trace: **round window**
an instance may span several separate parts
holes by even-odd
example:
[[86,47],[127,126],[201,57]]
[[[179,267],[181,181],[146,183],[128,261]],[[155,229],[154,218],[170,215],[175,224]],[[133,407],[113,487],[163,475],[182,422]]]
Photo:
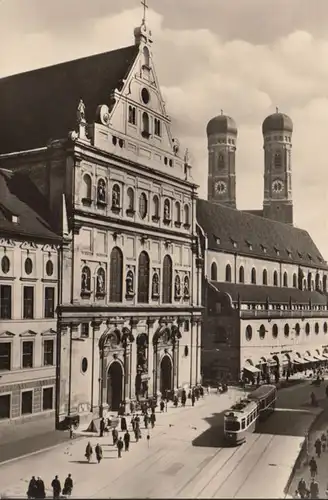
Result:
[[265,326],[262,324],[259,329],[259,335],[261,339],[264,339],[266,331]]
[[143,88],[141,92],[141,94],[142,100],[144,104],[148,104],[150,100],[150,95],[148,90],[146,89],[148,88]]
[[319,332],[319,324],[317,321],[315,324],[315,333],[318,334]]
[[53,274],[53,264],[51,260],[48,260],[46,264],[46,273],[48,276],[52,276]]
[[299,335],[300,333],[300,324],[298,323],[296,323],[295,327],[295,331],[296,335]]
[[272,327],[272,334],[274,338],[277,338],[278,334],[278,328],[277,324],[274,324]]
[[1,268],[3,273],[6,274],[9,272],[10,268],[10,262],[8,257],[6,256],[4,256],[1,261]]
[[246,340],[250,341],[252,338],[252,328],[249,324],[246,328]]
[[310,324],[308,323],[306,323],[305,327],[305,331],[306,335],[309,335],[310,331]]
[[285,324],[284,329],[284,334],[287,338],[289,335],[289,330],[290,332],[289,325],[287,324]]
[[146,217],[147,213],[147,198],[145,194],[143,192],[140,196],[139,201],[139,213],[141,218],[143,219]]
[[32,273],[33,268],[33,264],[31,259],[30,258],[26,258],[25,263],[25,272],[28,276],[29,275]]
[[86,373],[88,366],[88,361],[86,357],[85,357],[82,359],[81,366],[82,373]]

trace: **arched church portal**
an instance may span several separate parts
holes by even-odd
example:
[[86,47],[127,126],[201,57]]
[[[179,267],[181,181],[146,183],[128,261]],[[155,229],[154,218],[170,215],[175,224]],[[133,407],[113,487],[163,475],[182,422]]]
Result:
[[119,409],[121,403],[123,398],[123,370],[121,364],[117,361],[115,361],[110,364],[107,375],[107,402],[110,409],[115,411]]
[[166,391],[171,391],[173,387],[172,386],[172,381],[173,383],[172,376],[172,363],[171,358],[167,355],[166,355],[162,358],[160,366],[160,391],[164,396]]

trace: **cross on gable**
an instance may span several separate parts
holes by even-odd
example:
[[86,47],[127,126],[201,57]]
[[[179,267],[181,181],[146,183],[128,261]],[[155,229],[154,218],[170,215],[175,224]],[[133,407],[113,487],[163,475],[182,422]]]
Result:
[[147,0],[141,0],[141,4],[143,7],[143,15],[142,24],[145,24],[146,18],[146,12],[148,8],[148,5]]

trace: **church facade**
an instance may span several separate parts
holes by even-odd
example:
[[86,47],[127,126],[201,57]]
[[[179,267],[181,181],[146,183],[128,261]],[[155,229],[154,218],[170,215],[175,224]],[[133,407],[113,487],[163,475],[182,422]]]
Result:
[[[120,404],[138,398],[155,396],[185,386],[193,386],[200,382],[201,305],[202,261],[198,251],[195,216],[197,195],[187,154],[181,155],[179,141],[172,137],[170,119],[165,109],[153,62],[151,33],[144,23],[135,32],[135,44],[125,48],[3,79],[0,84],[4,97],[8,91],[16,102],[23,98],[29,103],[31,115],[28,134],[20,137],[7,127],[1,158],[8,168],[27,172],[48,199],[63,241],[60,252],[60,289],[57,328],[57,424],[69,415],[96,416],[108,409],[117,410]],[[14,150],[26,150],[13,159],[7,153]],[[2,102],[8,115],[10,104]],[[36,117],[35,109],[43,110]]]
[[264,189],[263,210],[236,210],[236,187],[235,156],[237,140],[237,127],[233,119],[222,114],[210,120],[207,128],[209,159],[208,200],[197,200],[197,220],[204,260],[204,285],[203,303],[205,307],[202,341],[202,368],[205,378],[214,379],[225,377],[238,381],[241,376],[275,375],[288,372],[325,361],[328,357],[328,300],[327,289],[328,265],[307,232],[293,226],[292,176],[291,161],[292,136],[293,126],[291,118],[277,111],[265,119],[262,126],[264,155]]

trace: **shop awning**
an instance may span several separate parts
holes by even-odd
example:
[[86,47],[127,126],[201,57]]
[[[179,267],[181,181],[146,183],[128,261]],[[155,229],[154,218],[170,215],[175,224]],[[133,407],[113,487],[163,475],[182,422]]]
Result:
[[304,359],[301,358],[297,356],[298,357],[293,358],[292,361],[293,363],[298,364],[304,364]]
[[282,359],[282,364],[283,366],[287,366],[290,362],[290,361],[289,359],[285,357],[285,358]]
[[316,360],[322,361],[326,361],[326,358],[323,356],[319,354],[315,354],[314,357],[315,359],[316,357]]
[[326,359],[324,360],[328,359],[328,353],[322,353],[322,356]]
[[314,358],[315,357],[309,355],[305,355],[304,357],[304,361],[307,362],[317,362],[318,360]]
[[268,366],[273,367],[273,366],[277,366],[277,362],[274,360],[270,358],[268,358],[267,361]]
[[255,367],[252,365],[248,364],[244,366],[244,369],[252,373],[259,373],[261,370],[256,367]]

